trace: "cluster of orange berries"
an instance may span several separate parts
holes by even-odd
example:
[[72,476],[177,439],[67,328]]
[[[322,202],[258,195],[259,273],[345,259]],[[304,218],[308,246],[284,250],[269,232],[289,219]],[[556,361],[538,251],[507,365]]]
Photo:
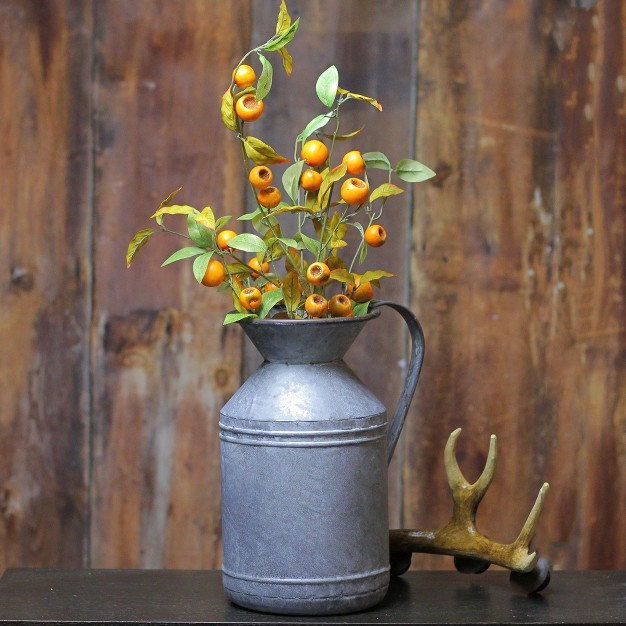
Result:
[[[304,308],[309,317],[320,318],[329,314],[334,317],[348,317],[353,315],[352,303],[364,303],[373,298],[373,289],[370,282],[362,284],[348,285],[348,294],[338,293],[328,300],[319,293],[313,293],[306,298]],[[341,185],[340,194],[343,201],[349,205],[362,205],[369,197],[369,184],[358,176],[365,171],[366,164],[360,151],[352,150],[343,155],[342,162],[349,176]],[[308,167],[302,171],[299,182],[302,189],[307,192],[317,192],[323,183],[322,173],[318,170],[328,161],[329,151],[325,143],[316,139],[310,139],[302,144],[301,157]],[[273,209],[280,204],[282,197],[280,189],[273,185],[273,171],[265,165],[256,165],[250,170],[248,178],[256,193],[256,198],[260,206],[266,209]],[[263,100],[257,100],[254,93],[245,93],[236,99],[235,112],[242,121],[251,122],[260,118],[264,111]],[[325,262],[317,261],[307,266],[306,277],[312,288],[326,285],[330,280],[331,270]],[[262,304],[262,291],[256,286],[243,287],[237,277],[232,276],[240,285],[239,300],[245,310],[256,311]],[[202,282],[205,286],[214,287],[225,281],[226,273],[223,263],[216,259],[210,259]],[[233,83],[243,91],[255,84],[256,78],[255,70],[249,65],[241,64],[233,71]],[[372,224],[364,232],[365,243],[374,248],[385,244],[386,232],[382,225]],[[268,261],[262,263],[255,257],[247,263],[252,270],[251,277],[255,279],[270,272]],[[216,237],[216,243],[221,251],[229,250],[229,241],[238,234],[232,230],[221,230]],[[273,282],[267,282],[263,290],[268,291],[278,288]]]
[[[322,294],[314,293],[306,298],[304,307],[308,316],[314,318],[326,317],[328,313],[334,317],[350,317],[354,316],[352,308],[353,303],[365,303],[373,298],[373,287],[369,281],[354,287],[350,286],[347,295],[339,293],[333,296],[328,301]],[[330,269],[324,262],[315,262],[308,267],[306,272],[307,280],[314,286],[322,286],[330,281]],[[257,287],[248,287],[241,290],[239,297],[240,304],[247,310],[253,311],[259,308],[262,302],[262,291]],[[272,283],[268,283],[263,290],[268,291],[278,288]]]

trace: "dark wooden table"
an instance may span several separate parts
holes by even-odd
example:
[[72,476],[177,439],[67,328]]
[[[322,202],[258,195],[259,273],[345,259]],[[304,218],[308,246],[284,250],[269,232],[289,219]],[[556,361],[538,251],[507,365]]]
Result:
[[491,571],[478,575],[466,575],[454,572],[410,572],[393,581],[386,599],[375,609],[351,615],[322,618],[299,618],[261,614],[234,607],[222,593],[220,571],[158,570],[54,570],[17,569],[6,571],[0,582],[0,624],[143,624],[147,625],[194,624],[250,625],[255,624],[588,624],[626,624],[626,571],[553,572],[550,586],[540,595],[527,596],[510,586],[507,571]]

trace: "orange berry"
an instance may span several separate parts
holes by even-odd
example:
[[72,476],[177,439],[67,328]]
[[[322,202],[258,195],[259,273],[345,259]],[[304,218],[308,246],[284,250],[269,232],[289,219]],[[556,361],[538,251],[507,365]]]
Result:
[[268,292],[273,291],[278,289],[278,287],[276,284],[269,282],[267,282],[264,287],[264,292]]
[[272,209],[276,207],[280,203],[281,197],[281,193],[279,189],[273,186],[269,186],[264,189],[260,189],[257,193],[257,199],[260,205],[266,208]]
[[316,171],[311,169],[306,169],[302,174],[300,180],[300,184],[303,189],[307,191],[316,191],[320,188],[322,181],[322,177],[320,173]]
[[358,281],[354,288],[351,284],[348,287],[348,294],[354,302],[359,303],[363,303],[368,301],[372,299],[374,294],[372,286],[370,282],[366,282],[360,285]]
[[264,105],[262,100],[257,100],[254,94],[247,94],[238,99],[235,105],[236,114],[244,121],[254,121],[260,118],[264,110]]
[[239,88],[244,89],[250,86],[254,83],[256,79],[256,75],[254,70],[251,66],[244,64],[240,64],[233,72],[233,79],[235,83]]
[[340,191],[342,199],[349,205],[358,205],[364,203],[369,194],[369,185],[364,181],[357,178],[348,178],[343,183]]
[[337,294],[331,298],[329,302],[329,311],[333,317],[348,317],[353,315],[351,301],[345,294]]
[[306,275],[308,281],[315,286],[323,285],[329,282],[330,278],[330,268],[324,262],[314,262],[307,268]]
[[252,274],[252,278],[258,278],[260,274],[257,272],[261,272],[265,274],[269,272],[269,262],[264,262],[262,266],[259,261],[255,256],[248,262],[248,266],[254,270]]
[[364,160],[360,151],[354,150],[345,154],[341,162],[347,166],[347,173],[352,176],[360,174],[365,170],[365,164]]
[[225,269],[222,263],[216,259],[211,259],[208,264],[204,276],[201,281],[202,284],[208,287],[215,287],[222,283],[225,277]]
[[250,170],[249,177],[250,183],[257,189],[265,189],[270,185],[273,179],[272,171],[268,167],[261,165],[257,165]]
[[305,300],[305,310],[310,317],[317,318],[324,317],[328,311],[328,301],[321,294],[312,294]]
[[367,244],[373,247],[378,247],[382,246],[385,242],[386,238],[386,231],[382,226],[378,225],[372,225],[366,229],[364,234],[365,240]]
[[239,300],[242,306],[247,310],[252,310],[256,309],[261,305],[262,301],[262,294],[260,290],[256,287],[247,287],[241,291],[239,296]]
[[328,156],[328,148],[324,143],[318,140],[310,140],[305,142],[302,148],[301,155],[308,165],[314,167],[322,165],[326,160]]
[[228,242],[238,234],[234,231],[230,230],[221,230],[217,235],[216,241],[220,249],[224,250],[230,247]]

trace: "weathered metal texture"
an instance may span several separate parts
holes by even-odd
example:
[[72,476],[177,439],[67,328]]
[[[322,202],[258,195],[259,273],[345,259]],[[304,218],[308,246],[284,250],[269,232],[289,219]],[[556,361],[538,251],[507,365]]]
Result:
[[[265,320],[241,324],[265,360],[220,411],[222,482],[223,579],[226,592],[235,603],[257,610],[289,614],[318,615],[344,613],[372,607],[385,596],[389,580],[389,556],[387,484],[387,450],[393,450],[409,405],[401,401],[388,434],[385,408],[346,365],[342,358],[364,325],[379,314],[378,309],[364,318],[315,320]],[[402,307],[392,304],[405,315],[417,345],[406,386],[409,403],[417,383],[424,350],[423,339],[417,320]]]

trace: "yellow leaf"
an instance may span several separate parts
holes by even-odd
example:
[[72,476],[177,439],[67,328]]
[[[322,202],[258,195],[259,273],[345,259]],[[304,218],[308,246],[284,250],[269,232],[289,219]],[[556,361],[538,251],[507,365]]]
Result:
[[232,93],[230,87],[223,95],[221,103],[221,115],[224,125],[230,130],[237,130],[237,120],[235,112]]
[[294,272],[289,272],[283,281],[282,286],[285,303],[288,310],[292,312],[296,310],[300,302],[301,297],[300,284],[298,279],[298,275]]
[[373,98],[359,94],[353,93],[339,87],[337,90],[339,94],[347,95],[348,97],[353,99],[367,102],[371,104],[380,111],[382,111],[382,105],[378,101]]
[[244,146],[246,155],[258,165],[276,164],[289,162],[289,159],[288,159],[280,155],[270,146],[259,139],[249,136],[244,139]]
[[151,236],[156,232],[152,229],[144,229],[137,232],[133,237],[128,246],[126,257],[127,267],[129,268],[135,256],[140,248],[145,245]]
[[293,62],[292,58],[286,47],[282,47],[278,51],[281,56],[284,68],[287,75],[290,76],[292,75]]
[[200,224],[212,230],[215,230],[215,218],[213,212],[211,208],[207,206],[203,209],[201,213],[194,215],[194,219]]
[[184,214],[189,215],[197,213],[196,209],[190,206],[186,205],[172,205],[170,206],[163,206],[156,211],[150,218],[154,218],[159,225],[162,225],[163,221],[163,215],[167,214],[168,215]]
[[291,24],[291,18],[289,14],[284,0],[281,0],[281,3],[279,9],[278,19],[276,27],[276,34],[278,34],[288,30]]

